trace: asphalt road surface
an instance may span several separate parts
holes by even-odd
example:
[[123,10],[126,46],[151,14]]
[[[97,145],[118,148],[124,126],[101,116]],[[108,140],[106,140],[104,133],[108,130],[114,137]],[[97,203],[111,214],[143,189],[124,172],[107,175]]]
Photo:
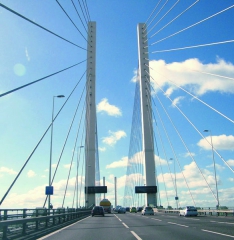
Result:
[[180,217],[174,214],[164,214],[158,213],[152,216],[142,216],[141,213],[131,213],[121,214],[114,213],[110,214],[106,214],[105,217],[100,216],[88,217],[69,226],[39,239],[54,240],[67,240],[71,239],[91,240],[141,240],[139,239],[146,240],[190,240],[217,240],[234,239],[234,217],[209,216],[187,217]]

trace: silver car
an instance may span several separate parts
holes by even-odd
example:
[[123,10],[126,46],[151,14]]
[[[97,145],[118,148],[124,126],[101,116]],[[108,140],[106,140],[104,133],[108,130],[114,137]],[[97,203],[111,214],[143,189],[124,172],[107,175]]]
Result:
[[141,213],[143,215],[154,215],[154,211],[153,211],[152,207],[144,207]]
[[186,207],[181,210],[180,209],[179,216],[197,216],[198,214],[197,209],[193,206],[186,206]]

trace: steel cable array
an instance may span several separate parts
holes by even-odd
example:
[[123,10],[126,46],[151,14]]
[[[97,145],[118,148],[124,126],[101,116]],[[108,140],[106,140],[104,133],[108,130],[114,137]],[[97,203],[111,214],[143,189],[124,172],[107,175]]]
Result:
[[[51,182],[51,186],[55,181],[56,176],[61,173],[61,162],[64,158],[65,152],[71,145],[70,141],[74,141],[73,152],[71,158],[70,167],[67,176],[63,198],[61,201],[61,206],[70,205],[78,207],[84,202],[84,175],[84,153],[81,155],[81,149],[85,144],[84,140],[85,122],[84,112],[86,107],[84,95],[86,86],[84,77],[87,72],[86,68],[73,89],[71,89],[71,92],[66,94],[67,96],[65,101],[42,136],[29,156],[12,183],[2,198],[0,204],[2,205],[7,196],[25,168],[33,157],[37,149],[44,141],[46,136],[52,125],[59,116],[61,119],[61,113],[64,108],[66,108],[71,99],[75,97],[77,102],[77,106],[71,119],[71,123],[68,129],[55,169]],[[84,29],[84,30],[80,30],[76,23],[77,20],[73,20],[69,12],[64,8],[68,5],[62,6],[57,0],[56,2],[79,33],[84,38],[86,43],[82,45],[87,45],[87,40],[82,32],[83,31],[87,34],[88,22],[91,20],[88,7],[86,0],[83,0],[76,3],[72,2],[75,11]],[[86,47],[74,43],[61,36],[60,35],[37,23],[16,11],[0,3],[0,7],[27,21],[33,25],[38,27],[48,33],[71,44],[79,49],[87,51]],[[43,80],[59,74],[67,72],[71,69],[87,61],[86,59],[76,64],[74,64],[59,71],[49,74],[44,77],[1,94],[0,97],[2,97],[39,82]],[[98,153],[96,153],[97,157],[96,162],[97,169],[96,174],[97,181],[100,185],[100,177]],[[72,132],[75,124],[77,125],[76,137],[73,139],[71,132]],[[76,170],[74,174],[72,168],[73,162],[76,162]],[[73,194],[70,194],[70,186],[73,186]],[[72,200],[66,198],[71,195],[73,195]],[[44,204],[44,208],[46,203],[48,195],[47,194]],[[54,191],[59,191],[63,189],[57,189]],[[74,184],[71,180],[75,179]],[[76,146],[80,144],[80,148]],[[83,159],[82,163],[79,162]],[[69,119],[69,116],[65,117]],[[79,119],[77,121],[78,115]],[[97,142],[96,144],[98,148]]]
[[[201,44],[193,44],[189,46],[175,47],[161,50],[158,44],[164,42],[198,26],[207,23],[212,19],[222,16],[228,11],[233,10],[234,5],[229,6],[218,11],[195,22],[184,27],[179,30],[174,31],[172,25],[187,14],[194,8],[198,8],[201,2],[197,0],[188,6],[181,4],[185,1],[171,1],[171,2],[159,0],[149,17],[145,22],[147,29],[145,36],[148,42],[149,66],[150,71],[145,73],[148,75],[148,97],[152,97],[152,109],[154,132],[152,135],[154,139],[156,171],[156,180],[159,192],[158,199],[161,205],[162,195],[169,207],[173,194],[182,196],[187,187],[186,197],[188,194],[195,206],[199,206],[200,202],[196,198],[196,192],[193,188],[193,184],[186,173],[181,159],[182,157],[174,146],[175,137],[171,137],[171,126],[177,134],[179,140],[185,148],[186,153],[190,158],[201,177],[201,179],[208,190],[203,190],[210,193],[214,201],[218,201],[216,193],[211,185],[210,180],[206,178],[206,173],[204,169],[200,167],[200,162],[196,160],[185,139],[182,135],[180,128],[171,114],[168,108],[168,104],[165,100],[169,100],[172,107],[178,111],[187,122],[212,149],[216,154],[229,169],[233,173],[234,171],[226,159],[225,160],[209,140],[204,136],[196,125],[180,107],[171,99],[169,94],[163,89],[170,86],[174,92],[179,89],[212,111],[231,123],[234,123],[232,119],[194,94],[185,88],[180,84],[172,77],[165,76],[165,72],[162,73],[160,68],[156,69],[152,67],[156,54],[165,54],[180,50],[187,51],[191,49],[214,47],[218,45],[232,44],[234,40],[213,41],[213,42]],[[141,128],[141,122],[135,123],[136,113],[141,111],[135,105],[140,102],[139,97],[139,87],[136,87],[132,127],[128,161],[127,173],[124,201],[124,206],[141,206],[146,203],[143,201],[138,201],[135,193],[134,195],[134,186],[138,185],[137,178],[129,178],[133,173],[140,172],[135,170],[140,167],[144,168],[144,163],[132,163],[132,155],[140,155],[140,150],[135,147],[133,139],[133,135],[138,127]],[[233,80],[233,76],[226,76],[223,74],[217,74],[213,72],[198,70],[195,65],[194,68],[186,66],[186,71],[206,75],[212,76],[229,80]],[[173,155],[173,160],[179,170],[173,174],[170,168],[169,154]],[[160,81],[153,77],[156,73],[164,77],[162,80],[167,82],[164,87]],[[184,187],[176,186],[176,175],[178,175],[180,183],[184,182]],[[161,37],[157,40],[153,40],[163,31],[167,33],[165,37]],[[185,201],[183,197],[182,201],[178,199],[179,207],[182,207]],[[138,177],[144,179],[144,172],[142,171]],[[169,173],[165,173],[164,165],[166,165]],[[175,193],[172,194],[170,188],[174,188]],[[159,104],[161,109],[157,108],[156,100]],[[163,193],[161,184],[163,184],[165,193]],[[168,120],[163,119],[163,115],[167,116]],[[180,7],[180,13],[175,9]],[[135,86],[139,85],[138,79]],[[162,108],[164,114],[160,113]],[[144,185],[143,181],[140,185]]]

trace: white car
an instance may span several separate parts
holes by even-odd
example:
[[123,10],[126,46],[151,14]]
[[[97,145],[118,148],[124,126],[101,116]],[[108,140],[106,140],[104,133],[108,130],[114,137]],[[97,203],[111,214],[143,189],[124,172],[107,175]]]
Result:
[[180,209],[179,216],[197,216],[198,214],[197,209],[193,206],[186,206],[186,207],[181,210]]
[[142,211],[141,212],[142,215],[148,215],[146,214],[150,215],[154,215],[154,211],[153,211],[152,207],[144,207]]

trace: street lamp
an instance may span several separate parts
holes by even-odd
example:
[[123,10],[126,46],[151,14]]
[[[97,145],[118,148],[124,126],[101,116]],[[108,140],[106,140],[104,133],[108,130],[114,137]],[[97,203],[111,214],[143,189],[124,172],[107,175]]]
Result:
[[178,210],[178,201],[177,190],[176,177],[175,164],[175,160],[172,158],[169,159],[173,161],[174,161],[174,168],[175,182],[175,188],[176,194],[175,199],[177,208]]
[[56,95],[58,96],[53,96],[52,114],[51,129],[51,135],[50,150],[50,154],[49,171],[49,187],[47,191],[48,197],[48,209],[50,209],[51,208],[50,195],[53,195],[53,187],[51,185],[51,172],[52,156],[52,150],[53,134],[53,129],[54,113],[54,98],[62,98],[66,96],[63,95]]
[[79,149],[77,163],[77,169],[76,184],[76,207],[78,210],[78,170],[80,158],[81,148],[85,147],[83,146],[79,146]]
[[212,151],[212,155],[214,168],[215,180],[216,187],[217,201],[217,208],[219,207],[219,203],[218,188],[217,183],[216,170],[216,166],[214,156],[214,152],[212,138],[212,134],[211,130],[205,130],[202,132],[210,132],[211,143]]

